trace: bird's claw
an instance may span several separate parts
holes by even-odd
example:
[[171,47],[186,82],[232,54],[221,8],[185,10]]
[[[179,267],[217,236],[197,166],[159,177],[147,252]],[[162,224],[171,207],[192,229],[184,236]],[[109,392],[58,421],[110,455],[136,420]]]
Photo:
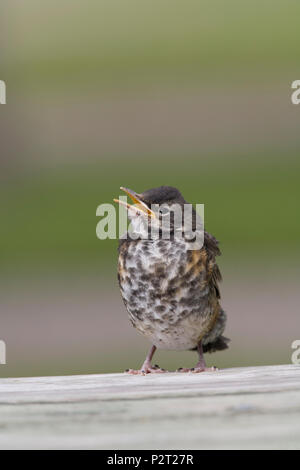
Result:
[[189,372],[193,373],[210,372],[214,372],[219,370],[219,369],[213,366],[214,367],[208,367],[210,368],[204,367],[184,368],[180,368],[175,372],[184,373]]
[[144,364],[141,369],[137,370],[131,369],[127,369],[125,372],[132,375],[146,375],[152,373],[163,373],[167,372],[165,369],[161,368],[157,365],[152,366],[150,363],[150,365],[146,365]]

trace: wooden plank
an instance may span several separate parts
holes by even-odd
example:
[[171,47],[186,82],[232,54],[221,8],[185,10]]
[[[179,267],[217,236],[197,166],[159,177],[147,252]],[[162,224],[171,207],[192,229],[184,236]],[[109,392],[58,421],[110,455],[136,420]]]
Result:
[[187,374],[171,373],[142,376],[131,376],[123,374],[0,379],[0,449],[37,449],[41,448],[60,449],[91,449],[95,448],[114,449],[247,449],[300,449],[300,365],[281,365],[230,369],[199,374]]

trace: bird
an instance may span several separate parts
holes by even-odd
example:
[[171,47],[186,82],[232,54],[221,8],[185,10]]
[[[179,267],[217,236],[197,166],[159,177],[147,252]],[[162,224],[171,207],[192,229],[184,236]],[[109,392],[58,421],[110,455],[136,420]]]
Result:
[[[202,244],[195,246],[190,238],[185,236],[183,218],[179,217],[175,223],[175,210],[172,218],[172,208],[176,207],[183,211],[187,206],[192,207],[191,217],[193,230],[197,233],[197,213],[191,204],[187,203],[178,189],[171,186],[161,186],[139,193],[124,187],[119,188],[130,198],[131,205],[123,199],[113,199],[117,203],[126,208],[130,226],[124,235],[119,239],[118,276],[120,291],[132,325],[151,342],[151,347],[140,369],[126,369],[129,374],[139,374],[162,373],[168,371],[151,362],[156,349],[183,351],[194,350],[198,352],[198,362],[193,368],[179,367],[176,372],[190,372],[195,373],[219,370],[215,367],[207,368],[204,354],[226,349],[230,340],[223,335],[226,323],[227,316],[220,304],[219,282],[223,279],[215,258],[220,255],[219,243],[214,236],[203,230]],[[168,237],[164,230],[164,226],[168,227]],[[167,215],[169,223],[163,223]],[[157,229],[152,232],[151,225]]]

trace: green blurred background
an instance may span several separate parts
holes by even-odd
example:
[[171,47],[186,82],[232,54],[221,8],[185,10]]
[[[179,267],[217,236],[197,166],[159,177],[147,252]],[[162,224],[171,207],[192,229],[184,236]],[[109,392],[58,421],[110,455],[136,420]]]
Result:
[[[291,104],[291,82],[299,78],[299,24],[300,4],[296,1],[194,1],[54,0],[34,1],[2,0],[0,6],[1,40],[0,77],[7,85],[7,104],[0,107],[1,182],[0,287],[1,328],[0,337],[7,345],[7,364],[0,367],[0,376],[13,376],[113,372],[139,366],[149,345],[130,325],[118,289],[116,278],[117,240],[100,241],[96,237],[96,207],[118,196],[121,184],[139,191],[164,184],[178,187],[189,202],[205,204],[205,227],[221,241],[220,265],[224,279],[221,289],[223,305],[228,314],[227,335],[233,340],[228,351],[208,357],[208,362],[221,367],[290,362],[292,341],[300,337],[299,304],[300,223],[299,218],[299,133],[300,107]],[[158,352],[156,362],[167,368],[193,366],[195,353]]]

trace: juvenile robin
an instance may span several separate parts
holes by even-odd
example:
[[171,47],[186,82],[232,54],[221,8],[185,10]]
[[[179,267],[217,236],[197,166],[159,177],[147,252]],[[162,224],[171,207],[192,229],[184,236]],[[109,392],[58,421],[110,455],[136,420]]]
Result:
[[[127,188],[121,188],[131,199],[133,204],[115,199],[119,204],[126,206],[131,224],[130,230],[119,240],[118,278],[122,297],[134,327],[151,341],[152,346],[140,370],[127,370],[132,374],[142,374],[166,372],[157,365],[152,365],[152,359],[156,349],[177,350],[198,350],[198,362],[194,368],[178,368],[179,372],[198,372],[217,370],[213,368],[207,368],[203,353],[227,349],[229,340],[223,336],[227,316],[220,305],[220,293],[218,285],[221,275],[215,259],[220,253],[217,240],[211,235],[203,230],[202,244],[195,246],[194,239],[186,236],[184,218],[175,216],[174,206],[182,210],[181,215],[188,204],[178,189],[162,185],[139,194]],[[196,211],[192,209],[191,224],[195,234],[200,233]]]

